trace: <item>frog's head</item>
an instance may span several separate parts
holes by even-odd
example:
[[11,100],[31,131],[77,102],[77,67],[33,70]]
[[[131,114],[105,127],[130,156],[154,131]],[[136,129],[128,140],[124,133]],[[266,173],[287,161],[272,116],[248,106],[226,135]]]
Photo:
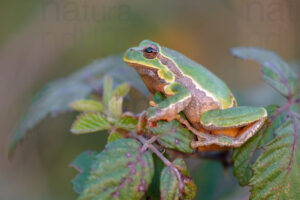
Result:
[[125,53],[123,58],[126,63],[130,66],[134,67],[139,74],[142,78],[148,88],[151,92],[160,91],[166,83],[174,81],[174,75],[166,66],[162,64],[160,60],[161,56],[161,49],[160,45],[154,42],[147,40],[143,40],[137,47],[129,48]]

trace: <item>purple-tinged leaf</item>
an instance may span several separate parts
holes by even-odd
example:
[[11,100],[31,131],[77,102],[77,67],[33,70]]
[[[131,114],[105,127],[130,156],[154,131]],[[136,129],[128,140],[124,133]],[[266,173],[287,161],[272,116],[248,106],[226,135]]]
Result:
[[292,71],[287,62],[286,62],[279,56],[275,53],[261,48],[249,47],[237,47],[231,49],[231,53],[235,56],[242,59],[252,60],[257,62],[262,65],[262,79],[269,84],[283,95],[286,97],[291,98],[297,91],[298,87],[298,82],[296,74]]
[[182,127],[180,123],[176,120],[170,121],[172,122],[159,121],[156,127],[152,128],[152,131],[154,135],[158,135],[158,139],[157,141],[163,146],[167,148],[173,149],[185,153],[192,153],[194,150],[190,145],[194,137],[194,135],[189,131],[185,128]]
[[93,163],[91,172],[83,190],[79,197],[80,200],[86,200],[99,199],[103,200],[120,199],[126,199],[139,200],[144,196],[152,180],[154,172],[154,168],[152,154],[148,151],[143,151],[140,143],[133,139],[120,139],[122,140],[117,140],[108,144],[105,148],[97,157],[95,162]]
[[257,199],[281,199],[285,200],[292,199],[300,199],[300,195],[299,191],[300,185],[300,160],[299,129],[300,125],[299,120],[292,118],[284,123],[276,130],[277,137],[264,147],[264,151],[253,165],[254,174],[250,181],[251,191],[251,195],[250,199],[256,200]]
[[172,164],[171,166],[167,166],[162,170],[161,174],[160,183],[160,187],[161,199],[168,200],[177,200],[181,199],[190,200],[194,199],[194,198],[196,194],[196,186],[190,176],[187,167],[185,163],[181,158],[177,158]]
[[269,125],[268,120],[261,130],[240,147],[233,150],[233,154],[232,158],[234,162],[233,169],[233,173],[238,179],[240,186],[244,186],[248,184],[253,175],[252,168],[252,164],[255,160],[255,154],[257,150],[265,145],[275,138],[275,134],[274,131],[283,123],[285,118],[284,114],[280,114],[280,115],[273,118],[278,110],[278,106],[271,105],[266,108],[267,110],[269,119],[267,120],[273,119],[271,123]]

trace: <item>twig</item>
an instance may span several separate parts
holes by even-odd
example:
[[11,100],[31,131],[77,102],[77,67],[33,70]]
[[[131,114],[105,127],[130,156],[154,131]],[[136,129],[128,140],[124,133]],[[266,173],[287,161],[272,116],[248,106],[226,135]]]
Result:
[[[170,168],[175,174],[176,177],[178,181],[179,192],[180,190],[181,194],[184,190],[184,183],[182,179],[181,174],[177,168],[177,167],[164,156],[150,141],[154,141],[153,142],[158,138],[153,139],[153,137],[149,140],[148,140],[142,136],[138,135],[134,132],[130,132],[133,137],[139,140],[142,144],[147,146],[147,148],[151,150],[154,153],[162,160],[164,164]],[[142,150],[144,147],[143,145],[143,147]]]

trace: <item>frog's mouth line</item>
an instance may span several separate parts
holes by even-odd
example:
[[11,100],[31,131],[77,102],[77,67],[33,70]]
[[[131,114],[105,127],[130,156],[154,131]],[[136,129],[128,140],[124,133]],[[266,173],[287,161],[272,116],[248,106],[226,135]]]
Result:
[[125,57],[123,57],[124,62],[128,65],[135,68],[144,68],[154,70],[159,70],[159,69],[145,63],[142,63],[134,61],[129,60]]

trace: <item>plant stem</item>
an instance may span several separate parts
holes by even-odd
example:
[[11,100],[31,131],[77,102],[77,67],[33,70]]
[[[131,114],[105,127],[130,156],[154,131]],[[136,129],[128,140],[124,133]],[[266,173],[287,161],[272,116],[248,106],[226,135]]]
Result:
[[184,184],[182,179],[181,174],[177,168],[177,167],[173,165],[173,163],[168,160],[152,143],[157,139],[157,136],[153,136],[152,138],[148,140],[142,136],[138,135],[134,132],[131,132],[131,135],[137,139],[144,145],[159,157],[165,165],[169,167],[175,174],[176,177],[178,181],[179,192],[180,190],[181,194],[184,190]]

